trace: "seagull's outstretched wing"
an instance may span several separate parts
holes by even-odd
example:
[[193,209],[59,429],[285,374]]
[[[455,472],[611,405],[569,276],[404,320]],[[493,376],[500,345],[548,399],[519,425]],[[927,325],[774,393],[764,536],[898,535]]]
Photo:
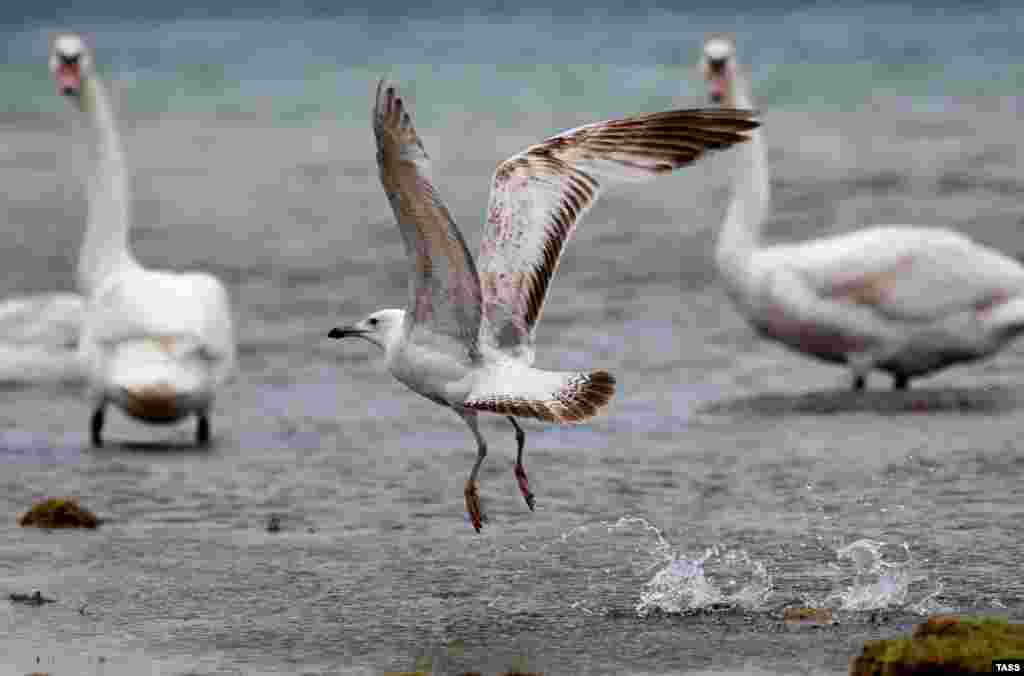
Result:
[[410,297],[405,329],[411,341],[433,341],[439,336],[447,336],[464,345],[470,358],[477,356],[481,306],[480,284],[472,257],[456,225],[434,186],[430,176],[430,161],[395,85],[383,80],[378,83],[373,118],[380,178],[397,220],[413,268],[409,283]]
[[749,138],[743,133],[760,126],[753,111],[714,108],[670,111],[596,123],[563,132],[508,159],[497,168],[493,178],[486,224],[479,256],[484,313],[481,340],[517,358],[532,361],[533,331],[563,248],[579,220],[598,198],[602,181],[644,181],[693,163],[708,151],[724,149]]

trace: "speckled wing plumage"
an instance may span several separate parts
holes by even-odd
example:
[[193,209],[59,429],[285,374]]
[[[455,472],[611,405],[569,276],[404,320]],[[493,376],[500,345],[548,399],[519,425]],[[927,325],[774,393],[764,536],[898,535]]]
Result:
[[749,138],[743,133],[759,126],[754,112],[717,108],[668,111],[596,123],[569,130],[531,147],[502,163],[494,173],[487,218],[478,260],[483,298],[482,340],[516,358],[532,362],[533,329],[540,316],[548,285],[557,267],[561,252],[579,220],[598,198],[602,181],[644,181],[690,164],[709,151],[724,149]]
[[533,418],[552,423],[571,424],[582,423],[598,414],[609,402],[614,393],[616,380],[605,370],[586,372],[556,372],[534,369],[517,362],[509,362],[497,368],[479,381],[462,406],[469,409],[516,417]]
[[463,345],[470,359],[477,358],[481,307],[480,285],[473,259],[451,215],[434,187],[430,175],[430,161],[394,83],[381,81],[378,85],[373,117],[380,179],[392,207],[412,265],[409,307],[406,317],[406,332],[409,340],[435,342],[439,335],[450,337]]

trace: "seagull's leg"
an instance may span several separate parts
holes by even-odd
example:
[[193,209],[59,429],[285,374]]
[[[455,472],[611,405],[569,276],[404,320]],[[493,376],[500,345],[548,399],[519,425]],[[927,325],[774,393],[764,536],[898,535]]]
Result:
[[105,405],[102,401],[93,412],[90,423],[91,441],[92,446],[98,448],[103,446],[102,433],[105,417]]
[[525,439],[525,433],[518,424],[515,418],[511,416],[507,416],[509,420],[515,428],[518,447],[516,462],[514,468],[514,473],[518,483],[521,492],[530,510],[534,512],[535,504],[534,494],[530,491],[527,476],[522,461]]
[[472,411],[456,409],[469,427],[477,442],[477,459],[465,484],[464,493],[466,508],[475,531],[480,532],[482,525],[486,518],[482,511],[479,493],[479,485],[477,478],[480,469],[487,453],[487,445],[478,429],[477,414]]

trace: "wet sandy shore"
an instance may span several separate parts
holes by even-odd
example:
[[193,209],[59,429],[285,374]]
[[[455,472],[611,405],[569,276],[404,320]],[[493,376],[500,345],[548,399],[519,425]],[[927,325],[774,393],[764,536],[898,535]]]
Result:
[[[404,305],[406,269],[400,238],[377,180],[369,128],[278,129],[254,119],[128,120],[125,145],[134,174],[135,245],[140,259],[153,266],[207,268],[226,278],[237,306],[241,374],[219,401],[211,450],[189,448],[192,427],[143,428],[112,415],[109,449],[87,449],[87,410],[76,388],[46,387],[0,391],[0,593],[42,590],[59,601],[39,608],[10,604],[0,618],[9,667],[0,673],[167,674],[371,673],[412,667],[417,657],[433,656],[435,673],[498,672],[521,658],[546,674],[657,674],[697,672],[842,673],[865,638],[894,635],[919,617],[915,605],[940,588],[933,606],[1024,616],[1019,568],[1022,517],[1024,345],[982,364],[946,371],[907,393],[847,394],[847,374],[756,339],[717,287],[710,254],[726,200],[727,155],[657,183],[618,189],[589,214],[560,264],[538,336],[538,365],[558,368],[607,367],[618,375],[622,388],[607,416],[579,429],[527,426],[527,464],[538,500],[537,513],[526,511],[511,475],[514,435],[501,419],[484,426],[492,450],[481,480],[490,524],[480,537],[463,521],[461,487],[473,456],[471,439],[458,418],[407,391],[379,370],[368,345],[327,342],[328,328],[381,307]],[[914,116],[893,103],[861,115],[768,114],[775,211],[766,229],[769,239],[803,238],[875,223],[951,224],[1008,253],[1024,252],[1022,142],[1015,113],[974,107]],[[60,119],[0,116],[0,179],[7,187],[2,296],[70,288],[85,206],[76,167],[87,167],[84,139]],[[639,618],[634,611],[644,584],[666,562],[644,528],[602,528],[630,514],[659,527],[676,556],[693,558],[712,545],[744,552],[770,571],[772,594],[756,608]],[[474,248],[495,162],[549,133],[594,119],[569,113],[510,132],[473,117],[421,132],[452,210]],[[864,537],[910,548],[912,579],[905,598],[881,610],[843,613],[833,628],[791,630],[778,621],[782,607],[854,585],[837,564],[836,549]],[[47,532],[17,528],[15,519],[35,498],[73,494],[108,521],[96,532]],[[265,531],[272,515],[280,517],[281,532]]]

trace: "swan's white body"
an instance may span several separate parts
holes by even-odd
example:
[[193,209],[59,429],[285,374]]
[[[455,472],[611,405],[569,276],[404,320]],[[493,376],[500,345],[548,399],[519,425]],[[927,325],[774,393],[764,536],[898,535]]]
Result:
[[229,302],[226,291],[217,279],[205,274],[181,274],[147,270],[138,267],[111,274],[89,298],[81,341],[82,359],[87,371],[93,403],[97,409],[109,401],[133,417],[152,423],[174,422],[190,415],[207,415],[218,388],[228,380],[234,368],[235,354]]
[[[200,420],[199,441],[203,442],[209,434],[207,417],[218,389],[234,374],[236,351],[229,296],[221,281],[207,274],[147,270],[135,260],[128,247],[129,215],[126,172],[115,121],[101,83],[92,73],[82,77],[79,95],[81,109],[91,114],[98,136],[98,163],[90,193],[88,222],[78,267],[79,286],[87,299],[80,343],[81,358],[86,370],[94,412],[93,427],[94,443],[99,443],[105,405],[111,402],[133,418],[152,423],[171,423],[195,414]],[[54,44],[57,56],[74,51],[74,44],[62,48],[60,40],[74,37],[67,35]],[[80,48],[83,61],[89,56]]]
[[[850,365],[858,389],[872,369],[888,371],[901,389],[912,379],[948,366],[989,356],[1024,331],[1024,265],[949,229],[906,226],[872,227],[847,234],[800,243],[762,246],[759,233],[768,209],[769,185],[762,129],[757,129],[752,142],[737,147],[733,195],[718,242],[715,260],[725,287],[742,314],[763,335],[822,360]],[[721,103],[747,109],[753,108],[747,87],[733,60],[732,46],[722,38],[713,38],[705,48],[705,69],[712,86],[712,97]]]

